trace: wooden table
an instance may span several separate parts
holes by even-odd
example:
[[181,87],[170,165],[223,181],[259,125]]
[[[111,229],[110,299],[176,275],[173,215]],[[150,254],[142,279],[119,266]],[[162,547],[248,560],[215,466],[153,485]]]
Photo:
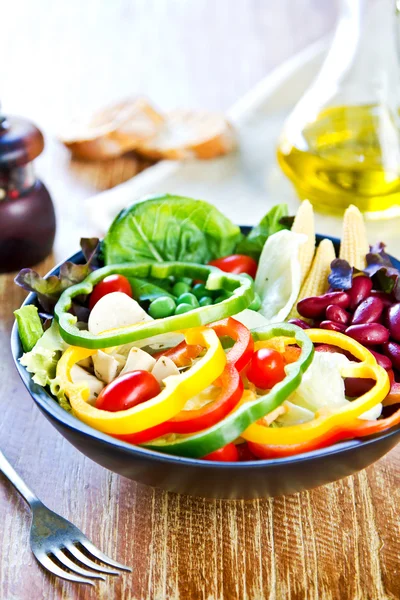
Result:
[[[209,501],[170,494],[146,488],[102,469],[75,450],[41,417],[19,380],[10,355],[8,338],[12,323],[12,312],[25,296],[8,275],[0,277],[0,433],[2,449],[44,502],[83,529],[104,551],[133,566],[133,573],[90,588],[57,581],[39,568],[29,549],[28,537],[30,517],[21,499],[4,479],[0,486],[0,600],[81,598],[128,599],[301,599],[379,599],[400,597],[399,560],[400,451],[395,450],[377,464],[356,476],[316,490],[288,497],[247,502]],[[4,110],[33,118],[48,134],[47,149],[36,166],[52,192],[57,207],[58,231],[54,255],[38,268],[43,274],[56,261],[76,249],[79,235],[92,233],[80,207],[83,198],[132,177],[141,166],[131,156],[105,164],[83,164],[70,160],[67,152],[54,141],[54,134],[66,115],[98,106],[130,94],[145,93],[162,107],[191,106],[225,109],[273,67],[332,28],[336,12],[331,3],[314,0],[248,0],[198,0],[194,2],[151,0],[55,3],[50,0],[22,1],[8,4],[0,38],[0,77]]]

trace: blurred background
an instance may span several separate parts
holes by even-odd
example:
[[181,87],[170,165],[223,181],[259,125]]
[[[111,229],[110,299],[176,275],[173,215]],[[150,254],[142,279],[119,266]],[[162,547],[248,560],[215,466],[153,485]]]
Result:
[[67,3],[55,3],[50,0],[8,2],[0,44],[1,62],[2,101],[6,110],[15,113],[28,114],[44,128],[58,130],[62,119],[72,113],[93,109],[130,95],[145,94],[165,109],[181,106],[225,110],[278,64],[332,29],[335,19],[337,2],[314,0],[217,0],[93,0],[71,0]]
[[99,191],[110,188],[135,175],[144,166],[131,155],[101,163],[89,163],[71,159],[70,154],[56,139],[57,134],[72,117],[90,113],[99,108],[128,96],[145,95],[161,110],[177,107],[226,110],[255,84],[283,61],[331,31],[335,24],[337,9],[336,2],[313,0],[202,0],[101,0],[91,1],[71,0],[67,3],[56,3],[51,0],[7,2],[0,41],[0,72],[2,108],[5,114],[21,115],[33,121],[45,134],[46,148],[35,162],[36,172],[50,190],[56,209],[58,228],[55,245],[56,257],[60,259],[76,248],[79,235],[90,235],[90,224],[85,221],[81,206],[81,201]]

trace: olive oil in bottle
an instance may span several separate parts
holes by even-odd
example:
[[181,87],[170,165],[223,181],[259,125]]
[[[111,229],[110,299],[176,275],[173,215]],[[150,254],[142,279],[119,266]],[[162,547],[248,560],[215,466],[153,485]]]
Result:
[[306,125],[298,136],[289,141],[284,132],[278,149],[278,160],[282,169],[291,180],[300,198],[308,198],[317,207],[329,212],[341,212],[350,204],[354,204],[364,212],[386,211],[398,205],[400,211],[400,149],[398,115],[390,114],[385,107],[377,105],[361,105],[359,106],[342,106],[327,108],[320,113],[315,121]]
[[326,212],[340,212],[353,203],[370,218],[377,219],[400,215],[400,72],[399,49],[400,0],[340,0],[339,19],[330,49],[317,76],[303,95],[286,121],[278,146],[278,160],[282,169],[292,182],[301,199],[307,198],[318,208]]

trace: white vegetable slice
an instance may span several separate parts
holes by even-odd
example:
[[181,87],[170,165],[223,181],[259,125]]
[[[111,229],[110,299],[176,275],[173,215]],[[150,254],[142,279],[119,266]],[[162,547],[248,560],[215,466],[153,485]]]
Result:
[[133,346],[129,352],[126,363],[120,374],[121,375],[131,371],[138,370],[145,370],[150,372],[154,367],[157,361],[151,355],[144,351]]
[[286,410],[286,412],[278,417],[275,422],[282,426],[290,426],[304,423],[313,419],[314,417],[314,413],[306,408],[299,406],[288,401],[285,401],[282,405]]
[[178,369],[174,362],[170,358],[165,356],[166,357],[160,357],[156,362],[151,372],[160,384],[164,381],[167,377],[180,374]]
[[93,355],[93,361],[94,369],[96,377],[107,384],[114,380],[121,368],[120,364],[116,358],[111,355],[104,352],[99,349],[96,354]]
[[233,318],[241,323],[250,330],[254,330],[262,327],[269,324],[269,320],[267,319],[260,313],[250,309],[245,309],[232,317]]
[[264,245],[260,258],[255,280],[255,290],[259,294],[262,303],[259,312],[270,322],[282,322],[287,317],[299,294],[301,283],[301,273],[299,257],[299,248],[307,241],[307,236],[283,229],[269,237]]
[[[296,391],[291,394],[286,402],[314,413],[325,407],[334,408],[339,408],[351,402],[345,397],[345,390],[344,381],[341,374],[341,370],[352,363],[347,357],[339,353],[331,353],[315,352],[312,363],[303,376],[302,380]],[[380,416],[382,409],[382,404],[378,404],[358,418],[374,420]],[[279,417],[279,422],[285,425],[289,425],[296,415],[291,415],[289,410],[286,414]]]
[[143,348],[149,348],[149,351],[156,352],[175,347],[184,340],[184,334],[173,332],[166,333],[135,341],[118,347],[116,351],[111,354],[115,355],[117,353],[126,357],[132,347]]
[[104,383],[89,373],[84,369],[76,364],[71,368],[71,379],[73,383],[84,383],[88,386],[90,394],[89,393],[88,403],[93,403],[97,397],[104,387]]
[[88,326],[89,332],[95,335],[108,330],[124,327],[146,321],[153,320],[141,307],[138,302],[121,292],[112,292],[102,297],[95,305],[89,315]]
[[337,353],[333,353],[315,352],[312,363],[303,376],[300,384],[296,391],[291,394],[288,399],[292,403],[307,409],[314,413],[323,407],[338,408],[348,403],[345,394],[344,381],[341,375],[341,369],[351,363],[344,355]]
[[111,351],[111,356],[113,356],[118,363],[119,364],[119,368],[122,369],[125,365],[128,353],[129,353],[129,349],[124,356],[124,354],[120,354],[118,351],[112,352]]

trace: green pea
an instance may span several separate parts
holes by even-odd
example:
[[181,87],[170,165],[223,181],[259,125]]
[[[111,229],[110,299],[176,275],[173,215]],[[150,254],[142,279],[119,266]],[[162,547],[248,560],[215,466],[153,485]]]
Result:
[[213,303],[213,301],[211,297],[207,296],[203,296],[203,297],[199,299],[199,304],[201,307],[206,306],[212,305]]
[[229,298],[230,296],[231,295],[223,291],[222,292],[214,301],[214,304],[218,304],[218,303],[223,301]]
[[190,292],[190,285],[182,281],[177,281],[173,286],[172,290],[173,296],[174,294],[177,298],[183,294]]
[[174,313],[176,306],[175,302],[171,297],[167,296],[160,296],[151,302],[148,312],[149,312],[149,315],[155,319],[164,318],[170,316]]
[[176,315],[183,314],[192,310],[193,310],[193,306],[185,303],[181,303],[176,306],[174,314]]
[[261,305],[261,299],[260,297],[256,292],[255,295],[254,299],[248,308],[254,311],[258,311],[260,309]]
[[180,282],[185,283],[190,287],[192,286],[193,280],[187,277],[178,277],[177,279],[176,277],[176,282]]
[[193,307],[198,307],[199,305],[197,298],[191,293],[182,293],[177,299],[177,304],[188,304],[192,306]]
[[211,297],[212,293],[210,290],[206,289],[205,285],[201,283],[197,283],[192,289],[192,292],[196,297],[199,300],[204,297]]

